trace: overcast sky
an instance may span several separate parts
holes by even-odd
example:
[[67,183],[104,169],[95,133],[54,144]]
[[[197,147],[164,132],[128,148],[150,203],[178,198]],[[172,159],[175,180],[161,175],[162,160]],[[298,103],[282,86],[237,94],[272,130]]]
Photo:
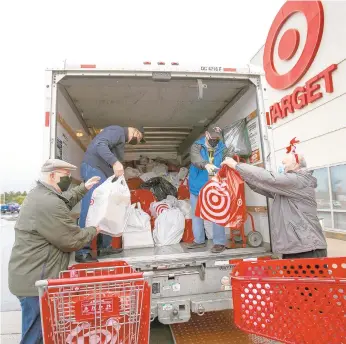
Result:
[[65,59],[82,63],[96,63],[100,61],[135,61],[139,62],[147,60],[179,61],[181,65],[185,63],[236,66],[246,65],[263,44],[273,19],[285,0],[197,1],[192,0],[178,1],[115,1],[60,0],[52,1],[19,1],[11,0],[2,5],[2,19],[0,24],[2,35],[1,64],[2,68],[1,75],[1,149],[0,190],[5,191],[29,190],[39,173],[39,168],[42,162],[42,132],[44,121],[44,70],[55,66],[62,67]]

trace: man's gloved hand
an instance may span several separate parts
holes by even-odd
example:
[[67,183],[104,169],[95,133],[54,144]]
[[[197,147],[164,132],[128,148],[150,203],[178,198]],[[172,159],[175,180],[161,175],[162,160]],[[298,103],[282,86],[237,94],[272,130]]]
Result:
[[118,161],[113,165],[113,170],[116,177],[119,177],[123,175],[124,173],[124,169],[122,164]]
[[90,190],[92,187],[100,182],[100,177],[96,176],[91,178],[85,183],[85,188],[88,190]]
[[205,168],[208,172],[208,174],[212,174],[214,172],[218,170],[218,169],[215,165],[211,164],[207,164],[206,163]]

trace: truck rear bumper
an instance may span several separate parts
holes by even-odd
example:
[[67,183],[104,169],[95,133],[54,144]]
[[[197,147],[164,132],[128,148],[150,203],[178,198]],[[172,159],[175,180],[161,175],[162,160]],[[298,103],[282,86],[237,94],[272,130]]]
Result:
[[152,300],[151,313],[151,320],[153,320],[157,317],[160,322],[164,324],[170,324],[186,322],[190,320],[191,312],[195,313],[202,316],[205,312],[218,311],[233,308],[232,297],[232,291],[224,291],[226,292],[211,293],[196,295],[182,297],[168,298],[162,298],[158,300]]

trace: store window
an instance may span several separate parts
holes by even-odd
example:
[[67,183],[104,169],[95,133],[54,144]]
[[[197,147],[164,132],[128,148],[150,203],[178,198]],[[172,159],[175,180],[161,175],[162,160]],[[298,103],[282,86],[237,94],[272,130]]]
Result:
[[314,170],[313,174],[316,179],[317,177],[318,184],[316,190],[315,188],[316,194],[316,200],[318,205],[318,209],[331,209],[330,204],[330,193],[329,189],[328,172],[328,168],[320,168],[322,169],[318,169]]
[[331,178],[332,192],[332,199],[333,209],[338,210],[346,210],[346,165],[340,165],[336,166],[332,166],[330,169]]
[[324,227],[342,230],[346,230],[346,164],[337,165],[313,170],[313,175],[316,177],[318,185],[316,189],[316,198],[319,218],[324,220]]

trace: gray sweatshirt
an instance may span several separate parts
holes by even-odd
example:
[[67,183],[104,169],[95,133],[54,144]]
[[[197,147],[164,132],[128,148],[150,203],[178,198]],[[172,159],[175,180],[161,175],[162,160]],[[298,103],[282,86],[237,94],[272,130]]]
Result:
[[302,170],[283,174],[275,173],[270,172],[262,168],[240,163],[236,168],[250,188],[257,193],[273,199],[271,210],[271,222],[272,226],[271,230],[272,248],[274,253],[286,254],[290,254],[306,252],[318,249],[327,249],[327,244],[317,214],[317,206],[315,194],[315,189],[317,185],[317,179],[312,176],[311,172]]

